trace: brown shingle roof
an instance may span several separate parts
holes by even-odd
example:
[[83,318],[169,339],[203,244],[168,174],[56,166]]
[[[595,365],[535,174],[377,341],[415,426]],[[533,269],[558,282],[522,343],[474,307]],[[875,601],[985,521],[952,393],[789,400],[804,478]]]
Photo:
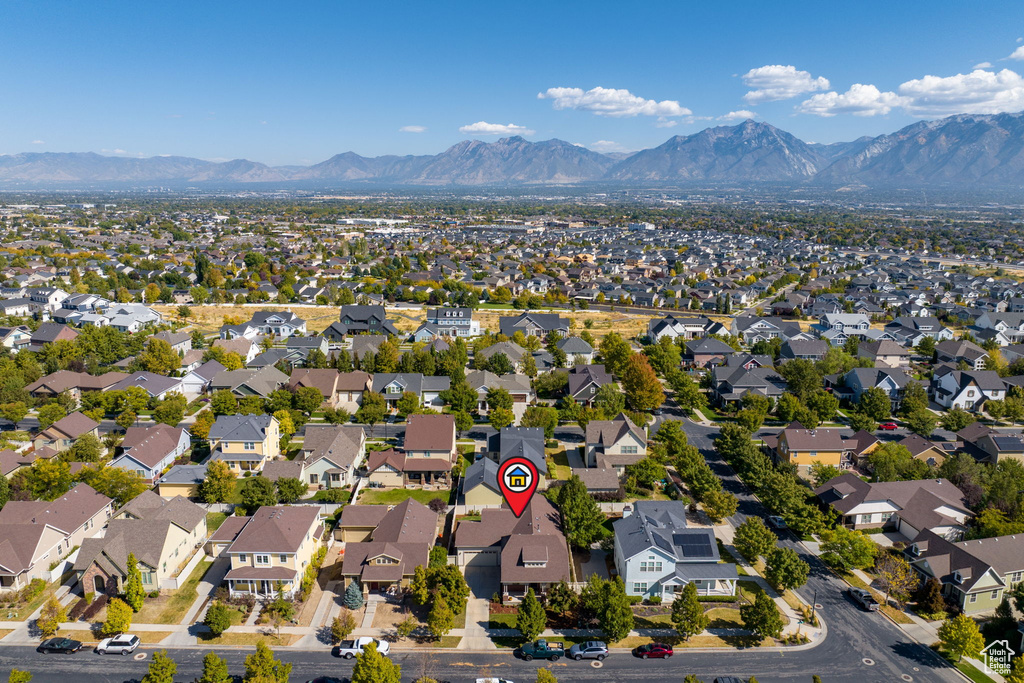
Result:
[[405,452],[416,451],[449,451],[453,449],[455,444],[455,424],[453,415],[435,415],[416,414],[408,416],[405,437]]
[[319,523],[319,506],[266,506],[260,508],[250,517],[248,522],[228,549],[229,553],[240,552],[292,553],[296,552],[308,533]]

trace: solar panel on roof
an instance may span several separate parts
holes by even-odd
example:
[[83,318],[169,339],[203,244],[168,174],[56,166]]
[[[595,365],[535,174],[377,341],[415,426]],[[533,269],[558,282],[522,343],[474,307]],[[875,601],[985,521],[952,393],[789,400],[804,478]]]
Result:
[[714,554],[709,536],[697,533],[682,533],[673,535],[673,543],[681,548],[684,555],[688,557],[713,557]]

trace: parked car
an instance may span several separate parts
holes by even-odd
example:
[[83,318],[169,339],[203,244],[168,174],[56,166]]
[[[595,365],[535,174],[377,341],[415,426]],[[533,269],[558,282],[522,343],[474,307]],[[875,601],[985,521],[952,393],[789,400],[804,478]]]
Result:
[[879,604],[868,590],[854,587],[848,589],[849,596],[866,611],[878,611]]
[[116,654],[127,655],[135,651],[141,642],[138,636],[126,634],[122,634],[100,641],[96,649],[97,654]]
[[385,655],[389,654],[390,644],[386,641],[380,640],[376,640],[370,637],[361,637],[356,639],[342,641],[333,651],[334,656],[350,659],[361,653],[367,644],[372,642],[376,642],[377,650],[380,654]]
[[565,654],[564,645],[560,642],[551,642],[542,639],[531,643],[525,643],[517,649],[515,653],[523,659],[528,662],[534,659],[547,659],[553,662],[556,661]]
[[898,429],[898,425],[893,422],[887,422],[879,425],[878,429],[888,431],[890,431]]
[[767,518],[768,526],[774,529],[781,530],[786,530],[788,527],[784,519],[780,516],[770,516]]
[[577,661],[584,659],[596,659],[602,662],[609,653],[607,646],[604,642],[596,641],[589,641],[573,645],[568,652],[569,657]]
[[507,679],[500,678],[494,677],[488,677],[486,678],[479,678],[475,679],[475,683],[514,683]]
[[37,652],[46,653],[61,653],[70,654],[79,651],[83,646],[82,642],[67,638],[54,637],[43,641],[37,648]]
[[671,646],[663,643],[652,643],[639,646],[632,651],[633,655],[643,659],[654,658],[668,658],[672,656],[673,650]]

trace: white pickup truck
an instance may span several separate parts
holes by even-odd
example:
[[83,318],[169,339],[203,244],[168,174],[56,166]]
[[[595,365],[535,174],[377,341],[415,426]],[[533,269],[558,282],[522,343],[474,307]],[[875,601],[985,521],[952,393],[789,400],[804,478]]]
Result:
[[381,654],[386,656],[389,652],[390,646],[388,642],[381,640],[376,640],[370,637],[360,637],[353,640],[344,640],[335,648],[334,655],[343,658],[350,659],[361,653],[366,646],[371,642],[376,643],[377,651]]

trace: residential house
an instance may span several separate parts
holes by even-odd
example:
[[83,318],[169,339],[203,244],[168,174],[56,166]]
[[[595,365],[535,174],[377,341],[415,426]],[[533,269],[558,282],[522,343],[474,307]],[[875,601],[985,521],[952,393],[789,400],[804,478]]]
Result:
[[952,331],[944,327],[936,317],[928,316],[900,316],[885,326],[885,332],[893,337],[895,341],[908,346],[918,346],[924,338],[930,338],[937,342],[950,340],[954,337]]
[[98,431],[100,424],[80,412],[75,412],[59,420],[40,432],[33,440],[34,449],[38,450],[44,447],[50,447],[57,451],[67,450],[77,440],[89,433],[98,438]]
[[712,368],[712,390],[715,400],[721,405],[741,401],[744,395],[750,392],[766,396],[774,403],[786,390],[786,380],[775,371],[773,367],[755,365],[749,368],[744,364],[736,365],[716,366]]
[[614,540],[614,560],[617,572],[624,582],[627,595],[659,598],[666,602],[672,602],[689,582],[696,587],[699,596],[735,596],[738,577],[736,565],[730,562],[722,562],[713,530],[709,528],[691,529],[687,528],[685,504],[680,501],[635,501],[632,511],[624,511],[624,517],[613,522]]
[[912,542],[922,531],[929,531],[947,539],[956,540],[964,534],[968,522],[973,516],[960,490],[946,479],[933,479],[868,483],[852,472],[845,472],[814,490],[822,504],[829,506],[841,516],[841,523],[848,528],[858,530],[884,528],[894,530]]
[[415,568],[428,565],[430,550],[438,536],[438,514],[411,498],[393,507],[378,505],[349,505],[343,509],[339,527],[346,543],[341,575],[346,586],[357,579],[364,592],[385,590],[393,586],[405,588],[411,584]]
[[[324,530],[318,506],[264,506],[250,516],[237,518],[229,530],[235,532],[223,553],[230,559],[230,568],[224,578],[228,586],[230,595],[248,594],[260,598],[270,598],[278,595],[291,596],[298,590],[302,578],[322,544]],[[218,543],[228,542],[227,534],[218,536]]]
[[521,457],[529,459],[536,466],[539,476],[537,490],[541,491],[547,488],[546,478],[548,474],[544,434],[543,429],[530,427],[518,427],[508,426],[490,436],[488,440],[487,450],[488,456],[496,461],[499,465],[514,457]]
[[333,334],[324,333],[328,338],[337,341],[345,336],[363,334],[382,334],[392,336],[400,335],[399,331],[392,322],[387,319],[384,306],[345,305],[340,307],[340,319],[339,323],[332,324],[329,329]]
[[475,337],[480,335],[480,322],[473,319],[473,309],[461,307],[439,307],[437,308],[428,308],[424,325],[433,325],[437,331],[436,336],[451,337]]
[[497,462],[487,457],[482,457],[466,468],[461,481],[463,498],[462,502],[469,510],[479,510],[485,507],[492,507],[496,508],[501,506],[503,498],[497,479],[499,466]]
[[605,365],[576,365],[569,369],[567,391],[569,396],[577,402],[588,406],[592,406],[600,388],[607,385],[615,385],[614,377],[605,371]]
[[857,354],[859,358],[865,358],[871,360],[876,368],[909,368],[911,352],[893,341],[882,340],[873,342],[863,341],[859,343]]
[[340,373],[336,385],[338,395],[336,408],[345,410],[352,414],[356,412],[361,404],[365,393],[372,390],[372,375],[359,371]]
[[502,600],[520,600],[531,587],[538,594],[544,594],[551,585],[570,578],[569,553],[557,510],[544,496],[534,495],[518,519],[507,506],[482,509],[480,521],[461,520],[455,532],[454,547],[458,566],[464,570],[470,567],[496,567]]
[[490,411],[486,399],[488,391],[492,389],[504,389],[509,392],[514,404],[519,404],[524,407],[535,399],[535,395],[529,377],[517,374],[497,375],[489,371],[476,370],[466,374],[466,380],[471,389],[477,392],[477,409],[480,414],[485,415]]
[[407,421],[404,440],[404,448],[408,457],[415,458],[438,458],[453,463],[457,457],[455,421],[453,416],[449,414],[412,414],[407,417]]
[[63,495],[52,501],[8,501],[0,511],[0,593],[19,590],[35,579],[51,580],[50,566],[70,553],[87,539],[99,534],[113,513],[113,501],[81,482]]
[[935,533],[924,531],[904,551],[907,560],[923,579],[935,578],[941,583],[943,594],[967,614],[972,615],[993,610],[998,606],[1007,591],[1024,579],[1024,535],[1020,534],[982,539],[952,542]]
[[45,345],[54,343],[57,341],[73,341],[78,337],[79,332],[73,328],[63,324],[51,322],[44,322],[31,334],[29,344],[26,348],[31,351],[38,352],[42,350]]
[[989,370],[969,371],[950,370],[943,372],[942,369],[937,369],[931,381],[932,392],[935,402],[947,409],[958,408],[975,412],[981,409],[986,400],[1003,400],[1006,396],[1006,387],[996,371]]
[[272,460],[278,456],[280,451],[280,433],[277,419],[270,415],[220,415],[210,429],[208,438],[213,459],[222,460],[237,474],[260,471],[268,460]]
[[690,368],[705,368],[715,365],[724,365],[729,357],[736,353],[735,349],[719,339],[711,337],[695,339],[686,342],[683,358],[684,364]]
[[217,339],[212,342],[212,347],[223,349],[225,353],[234,353],[238,354],[246,365],[252,362],[261,352],[261,347],[251,339],[244,337],[237,337],[228,339]]
[[915,380],[904,369],[872,368],[854,368],[844,375],[845,387],[850,396],[851,402],[858,403],[865,390],[872,388],[879,388],[889,396],[892,410],[897,411],[901,402],[907,385]]
[[499,342],[488,347],[480,350],[475,353],[474,360],[480,359],[489,360],[498,353],[505,355],[511,362],[517,373],[523,371],[523,360],[528,355],[527,351],[517,344],[510,341]]
[[[7,348],[17,348],[30,343],[31,335],[31,330],[25,325],[10,327],[0,327],[0,343]],[[5,315],[11,315],[9,312]]]
[[673,340],[680,339],[689,340],[704,337],[711,323],[708,318],[700,317],[680,317],[671,314],[663,318],[653,318],[649,321],[647,333],[649,339],[653,342],[658,342],[663,337],[667,337]]
[[941,342],[935,345],[935,360],[939,363],[951,363],[955,365],[965,363],[970,370],[980,371],[985,369],[985,361],[988,356],[987,352],[976,344],[967,340],[960,339]]
[[811,466],[816,463],[842,468],[850,464],[846,444],[839,429],[808,429],[791,425],[784,429],[773,439],[765,438],[764,442],[775,461],[793,465],[800,476],[807,477]]
[[211,392],[226,390],[238,397],[255,396],[265,398],[288,382],[289,377],[273,366],[267,366],[256,369],[228,370],[219,373],[211,380],[210,387]]
[[354,483],[357,469],[362,466],[365,456],[365,432],[361,426],[353,425],[306,425],[305,436],[297,459],[303,464],[303,475],[309,485],[325,488],[347,487]]
[[569,366],[584,365],[589,364],[593,361],[594,355],[594,348],[580,337],[573,336],[561,339],[556,344],[557,348],[566,354]]
[[108,391],[124,391],[131,387],[137,387],[142,389],[152,398],[162,400],[172,393],[181,393],[181,378],[172,378],[146,371],[139,371],[131,374],[109,388]]
[[117,467],[138,473],[147,481],[152,482],[179,457],[183,455],[189,450],[191,441],[189,431],[159,423],[148,427],[129,427],[119,447],[121,453],[111,461],[110,466]]
[[633,423],[624,413],[620,413],[617,417],[611,420],[595,420],[588,423],[585,432],[585,460],[587,467],[614,470],[621,475],[627,466],[634,464],[647,456],[647,439],[644,430]]
[[179,496],[190,498],[198,498],[200,486],[205,479],[207,469],[206,465],[174,465],[165,473],[156,480],[154,489],[161,497],[168,498]]
[[372,390],[383,395],[390,409],[394,410],[398,401],[406,391],[416,395],[422,406],[440,410],[444,404],[440,397],[440,393],[450,388],[451,379],[446,376],[425,376],[419,373],[378,373],[373,376],[372,383]]
[[293,393],[302,388],[312,387],[318,390],[323,398],[323,408],[336,408],[341,398],[338,384],[341,378],[340,373],[334,368],[315,369],[311,368],[297,368],[292,370],[286,389]]
[[211,360],[195,368],[186,373],[181,379],[180,384],[180,390],[187,397],[193,397],[200,396],[206,393],[212,384],[214,378],[219,374],[226,371],[225,366],[215,360]]
[[77,372],[66,370],[60,370],[45,376],[25,387],[26,391],[35,398],[47,399],[54,398],[67,391],[76,402],[81,402],[82,395],[88,391],[102,391],[107,390],[129,376],[119,372],[110,372],[100,375],[93,375],[83,372]]
[[729,328],[730,334],[739,337],[746,345],[752,345],[758,341],[767,341],[777,338],[784,340],[803,336],[798,323],[791,320],[785,320],[779,317],[768,317],[740,316],[733,319]]
[[782,344],[779,357],[781,362],[797,359],[802,359],[814,361],[818,361],[823,359],[830,347],[826,341],[820,339],[802,340],[792,339],[794,340],[788,340]]
[[145,491],[122,508],[108,524],[103,538],[90,538],[83,541],[73,569],[77,574],[78,580],[86,591],[115,596],[123,591],[128,569],[127,558],[129,553],[134,554],[142,577],[143,588],[148,592],[176,585],[173,581],[206,539],[207,533],[206,510],[180,495],[166,500],[152,491]]
[[518,331],[527,336],[546,337],[553,332],[558,332],[563,338],[569,336],[570,322],[568,318],[564,318],[556,314],[546,314],[527,312],[516,316],[504,316],[499,319],[500,333],[510,338]]

